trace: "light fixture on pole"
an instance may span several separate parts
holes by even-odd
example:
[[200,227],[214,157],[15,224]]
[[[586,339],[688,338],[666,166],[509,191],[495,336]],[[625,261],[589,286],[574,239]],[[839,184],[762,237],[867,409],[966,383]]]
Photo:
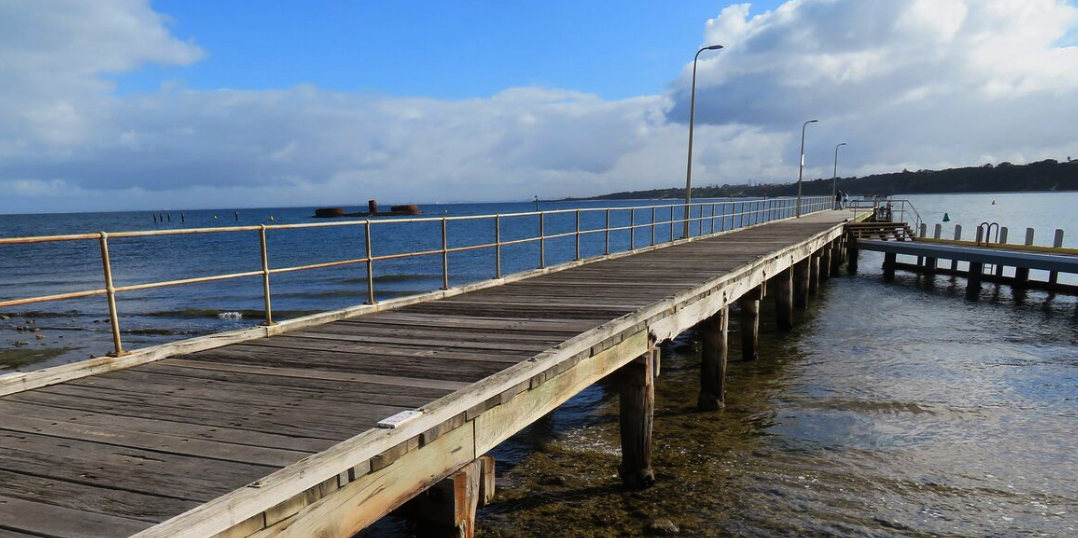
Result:
[[805,131],[808,124],[818,122],[817,118],[804,122],[802,129],[801,146],[799,172],[797,186],[797,194],[795,216],[800,218],[801,214],[802,183],[802,179],[804,163],[804,147]]
[[706,50],[718,50],[724,47],[721,45],[711,45],[700,48],[694,57],[692,76],[690,104],[690,123],[688,145],[688,151],[686,181],[685,196],[685,218],[683,236],[687,238],[689,234],[689,221],[691,198],[691,179],[694,117],[695,101],[695,84],[697,60],[700,54]]
[[[835,146],[834,161],[833,180],[832,199],[837,201],[837,163],[838,153],[839,147],[847,145],[848,144],[844,142],[838,144]],[[836,209],[842,208],[840,204],[836,204]]]

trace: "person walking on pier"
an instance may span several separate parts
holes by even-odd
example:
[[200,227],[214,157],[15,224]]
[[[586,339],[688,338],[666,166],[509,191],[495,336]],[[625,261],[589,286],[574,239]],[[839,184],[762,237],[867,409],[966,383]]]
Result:
[[844,194],[840,189],[835,196],[835,202],[834,209],[838,210],[844,208],[842,203],[844,198]]

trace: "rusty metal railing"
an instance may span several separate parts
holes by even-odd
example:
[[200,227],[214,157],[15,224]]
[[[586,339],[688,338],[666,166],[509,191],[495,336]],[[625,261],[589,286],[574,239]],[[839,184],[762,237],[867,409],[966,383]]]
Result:
[[[546,244],[554,240],[568,238],[574,239],[573,260],[581,260],[581,238],[590,234],[604,234],[602,258],[618,252],[611,243],[611,232],[628,232],[629,246],[619,252],[637,250],[637,231],[645,228],[650,230],[649,246],[686,239],[675,235],[675,224],[687,225],[690,236],[703,236],[794,216],[796,200],[791,198],[774,199],[694,203],[690,205],[662,205],[554,210],[519,213],[470,216],[349,221],[142,231],[114,232],[7,238],[0,238],[0,247],[37,243],[97,241],[101,255],[104,287],[71,292],[20,298],[0,301],[0,308],[105,295],[113,342],[113,357],[125,354],[120,328],[120,315],[117,303],[118,293],[253,277],[261,277],[265,316],[263,325],[273,325],[271,277],[278,274],[360,264],[366,265],[367,303],[376,304],[374,267],[377,262],[426,256],[439,256],[441,260],[441,288],[450,288],[450,254],[487,249],[494,250],[494,278],[503,278],[503,247],[538,242],[538,268],[546,268]],[[248,232],[258,232],[261,258],[260,268],[256,270],[116,286],[113,276],[113,260],[109,252],[109,239]],[[272,268],[268,254],[268,232],[327,227],[358,227],[363,229],[363,256],[318,263]],[[386,224],[403,225],[440,222],[441,243],[439,248],[374,256],[372,227]],[[494,242],[450,247],[448,222],[490,219],[493,223]],[[538,228],[533,236],[502,240],[505,220],[538,217]],[[574,228],[566,232],[547,234],[547,216],[574,213]],[[830,197],[802,198],[802,214],[832,209]],[[581,225],[581,214],[603,212],[605,224],[599,228],[584,229]],[[611,226],[613,213],[628,212],[628,225]],[[639,212],[651,212],[648,222],[637,222]]]

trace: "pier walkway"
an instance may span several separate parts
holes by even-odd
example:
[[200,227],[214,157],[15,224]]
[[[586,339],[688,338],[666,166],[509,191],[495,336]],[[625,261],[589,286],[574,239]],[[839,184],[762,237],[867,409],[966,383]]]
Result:
[[49,536],[350,536],[447,477],[458,479],[457,499],[474,505],[490,495],[483,454],[591,384],[616,371],[621,396],[623,459],[620,474],[628,486],[645,486],[654,480],[649,461],[653,384],[660,368],[656,344],[700,324],[705,332],[701,408],[722,407],[728,306],[738,300],[750,354],[765,283],[773,279],[781,326],[790,326],[790,310],[837,268],[847,211],[821,212],[626,253],[598,261],[575,262],[514,277],[312,317],[308,322],[266,329],[264,338],[211,336],[178,343],[168,352],[105,360],[0,378],[0,537]]

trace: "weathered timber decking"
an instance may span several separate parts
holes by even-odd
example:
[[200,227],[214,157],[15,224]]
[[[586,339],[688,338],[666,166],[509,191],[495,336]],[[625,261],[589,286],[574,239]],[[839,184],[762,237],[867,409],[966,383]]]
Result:
[[[581,264],[501,285],[172,357],[56,383],[41,382],[0,397],[0,536],[126,536],[146,530],[145,536],[270,535],[346,535],[370,523],[426,487],[479,456],[583,388],[652,349],[654,343],[679,334],[839,238],[848,212],[827,211],[596,262]],[[403,410],[422,409],[423,416],[394,430],[374,428],[377,421]],[[353,506],[344,521],[334,520],[345,505]]]

